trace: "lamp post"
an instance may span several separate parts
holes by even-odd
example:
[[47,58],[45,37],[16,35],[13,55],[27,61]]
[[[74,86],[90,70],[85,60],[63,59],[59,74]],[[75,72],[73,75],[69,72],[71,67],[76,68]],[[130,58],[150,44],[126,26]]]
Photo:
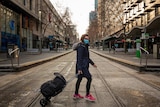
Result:
[[[146,33],[146,27],[147,23],[146,18],[147,20],[146,16],[148,15],[143,16],[145,17],[145,23],[143,31],[145,32],[141,32],[145,34],[144,35],[142,34],[145,38],[144,39],[144,49],[148,50],[147,49],[147,37],[148,35]],[[144,10],[145,12],[146,4],[146,0],[144,0]]]
[[39,48],[40,53],[42,53],[42,19],[41,21],[42,17],[42,12],[43,11],[39,10],[39,15],[40,27],[40,34],[39,45],[38,49]]
[[124,22],[123,24],[124,36],[124,47],[125,51],[124,49],[125,53],[127,52],[126,41],[126,24]]

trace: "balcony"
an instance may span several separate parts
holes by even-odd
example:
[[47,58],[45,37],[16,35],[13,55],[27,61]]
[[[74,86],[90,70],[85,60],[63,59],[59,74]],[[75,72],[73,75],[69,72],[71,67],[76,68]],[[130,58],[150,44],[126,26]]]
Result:
[[132,7],[128,7],[128,10],[132,10]]
[[146,13],[142,13],[138,15],[144,16],[145,14]]
[[136,16],[135,19],[139,19],[140,17],[141,16]]
[[154,10],[155,9],[149,8],[144,11],[145,12],[150,12]]
[[136,7],[137,5],[138,4],[135,3],[131,4],[131,7]]
[[133,4],[134,3],[133,0],[131,0],[130,4]]
[[138,9],[137,12],[140,12],[141,10],[142,9]]
[[126,0],[124,0],[122,4],[126,4]]
[[124,13],[128,13],[130,12],[126,10],[125,12],[124,10]]
[[134,15],[136,15],[136,13],[131,14]]
[[136,0],[136,3],[140,3],[144,0]]
[[134,18],[133,18],[129,21],[133,22],[134,20]]
[[156,1],[157,0],[150,0],[150,3],[152,3]]
[[160,7],[160,2],[155,2],[157,3],[154,3],[152,7],[155,8],[156,7]]

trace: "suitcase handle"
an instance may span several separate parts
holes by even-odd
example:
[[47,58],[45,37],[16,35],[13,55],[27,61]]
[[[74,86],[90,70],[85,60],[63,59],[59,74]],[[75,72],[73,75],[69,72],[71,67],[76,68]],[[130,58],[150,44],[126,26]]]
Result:
[[77,72],[77,74],[68,80],[67,83],[71,82],[73,80],[78,77],[79,74]]

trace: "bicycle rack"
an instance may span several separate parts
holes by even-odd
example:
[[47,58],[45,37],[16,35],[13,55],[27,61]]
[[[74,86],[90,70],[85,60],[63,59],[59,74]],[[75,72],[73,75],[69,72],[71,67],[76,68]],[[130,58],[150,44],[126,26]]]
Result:
[[18,48],[14,49],[14,50],[9,52],[9,55],[11,59],[11,64],[13,69],[14,68],[13,66],[13,62],[12,53],[13,55],[16,51],[18,53],[16,54],[18,66],[19,66],[19,55],[20,51],[19,48]]
[[146,63],[145,67],[147,68],[147,64],[149,52],[145,49],[142,47],[140,47],[140,66],[142,63],[142,49],[145,53]]

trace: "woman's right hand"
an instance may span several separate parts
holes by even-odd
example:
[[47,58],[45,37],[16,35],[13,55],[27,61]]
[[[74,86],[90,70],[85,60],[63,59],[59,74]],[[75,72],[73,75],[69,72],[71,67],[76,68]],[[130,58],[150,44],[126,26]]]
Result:
[[80,70],[78,70],[78,74],[82,74],[84,73]]

